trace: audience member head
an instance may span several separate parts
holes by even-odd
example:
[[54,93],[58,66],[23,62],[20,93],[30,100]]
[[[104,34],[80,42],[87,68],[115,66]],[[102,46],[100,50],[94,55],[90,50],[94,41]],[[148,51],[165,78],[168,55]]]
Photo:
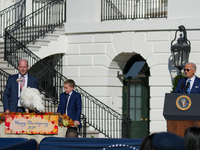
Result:
[[66,137],[74,138],[78,137],[78,135],[77,128],[75,127],[69,127],[66,132]]
[[75,82],[71,79],[69,79],[65,81],[64,84],[64,89],[66,94],[68,94],[73,90],[75,86]]
[[156,134],[152,134],[150,135],[149,135],[145,138],[144,139],[141,144],[140,149],[141,150],[153,150],[154,149],[152,143],[153,136]]
[[185,142],[185,150],[200,150],[200,127],[196,126],[192,126],[194,127],[190,127],[185,130],[184,140]]
[[184,71],[187,78],[191,79],[195,74],[196,70],[196,65],[193,63],[190,62],[186,64],[185,67]]
[[153,137],[152,143],[154,148],[156,149],[154,150],[184,150],[185,146],[185,143],[183,139],[177,135],[169,132],[162,132],[160,133],[156,133]]
[[140,150],[184,150],[185,146],[184,140],[180,137],[172,133],[166,132],[163,132],[159,133],[155,133],[148,136],[142,141],[140,148]]
[[18,64],[18,68],[19,72],[22,76],[26,75],[27,72],[29,68],[28,63],[28,61],[24,59],[20,59],[22,60],[19,60]]

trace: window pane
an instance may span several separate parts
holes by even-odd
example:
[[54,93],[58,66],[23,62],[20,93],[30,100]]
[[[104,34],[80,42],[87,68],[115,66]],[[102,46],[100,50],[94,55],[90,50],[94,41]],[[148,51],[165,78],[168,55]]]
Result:
[[136,97],[136,108],[141,108],[141,97]]
[[130,97],[130,108],[135,108],[136,107],[135,104],[135,97]]
[[136,121],[141,121],[141,109],[137,110],[136,111]]
[[130,87],[130,96],[135,96],[135,84],[131,84]]
[[130,119],[133,121],[135,121],[135,109],[130,109]]
[[141,84],[137,84],[136,87],[136,96],[141,96]]

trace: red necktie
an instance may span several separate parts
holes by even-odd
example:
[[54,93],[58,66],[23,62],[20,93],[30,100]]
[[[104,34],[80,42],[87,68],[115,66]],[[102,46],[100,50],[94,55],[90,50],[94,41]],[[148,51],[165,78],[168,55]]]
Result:
[[20,85],[20,91],[22,91],[23,86],[24,88],[25,82],[25,78],[22,76],[20,76],[20,83],[19,81]]

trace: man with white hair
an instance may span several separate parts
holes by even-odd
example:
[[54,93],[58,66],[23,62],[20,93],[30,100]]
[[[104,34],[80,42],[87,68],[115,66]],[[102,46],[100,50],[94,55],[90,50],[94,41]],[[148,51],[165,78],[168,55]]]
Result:
[[184,70],[186,77],[179,80],[176,88],[174,92],[175,93],[186,93],[199,94],[200,92],[200,78],[199,78],[195,75],[196,71],[196,65],[194,63],[190,62],[186,64]]

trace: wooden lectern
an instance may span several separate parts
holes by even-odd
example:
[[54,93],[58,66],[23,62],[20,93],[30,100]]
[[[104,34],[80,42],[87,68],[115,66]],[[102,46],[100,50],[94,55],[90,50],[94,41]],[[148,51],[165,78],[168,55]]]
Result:
[[167,131],[170,132],[174,133],[182,137],[184,136],[184,133],[187,128],[193,126],[200,126],[200,94],[196,94],[178,93],[166,93],[165,96],[165,100],[163,114],[167,122]]

